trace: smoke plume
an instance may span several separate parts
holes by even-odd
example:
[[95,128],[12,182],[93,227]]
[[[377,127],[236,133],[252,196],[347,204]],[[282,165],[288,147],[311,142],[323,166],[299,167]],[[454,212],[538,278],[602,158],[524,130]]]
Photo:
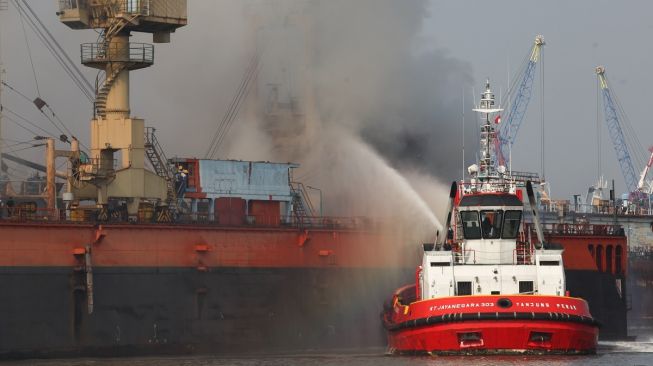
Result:
[[[318,1],[292,0],[221,0],[188,2],[189,24],[174,34],[171,44],[157,44],[155,67],[132,73],[132,114],[146,119],[147,126],[157,127],[159,140],[170,155],[203,157],[220,120],[237,89],[246,66],[254,53],[260,56],[258,76],[215,158],[255,160],[293,161],[301,164],[294,178],[323,192],[325,214],[398,217],[425,222],[423,231],[433,235],[435,224],[432,214],[442,217],[446,191],[439,182],[448,182],[459,175],[460,97],[462,89],[472,85],[470,66],[447,55],[422,27],[431,10],[428,0],[340,0]],[[61,79],[51,57],[41,47],[33,47],[37,71],[45,67],[49,72],[39,72],[41,94],[58,112],[77,136],[87,145],[89,111],[71,82]],[[6,55],[10,72],[7,79],[26,94],[32,95],[31,75],[21,37],[3,37],[12,53]],[[93,41],[97,35],[91,31],[71,31],[51,15],[56,4],[48,2],[41,16],[71,55],[76,55],[80,42]],[[27,133],[10,124],[5,132],[19,140],[33,138]],[[8,102],[23,113],[31,107],[20,108],[25,101],[8,92]],[[6,29],[21,29],[17,16],[9,16]],[[151,35],[134,33],[133,42],[151,42]],[[96,77],[93,69],[83,68],[91,81]],[[39,150],[29,157],[39,161],[43,152]],[[319,202],[318,191],[310,190],[314,201]],[[75,108],[68,108],[72,100],[76,101]],[[31,42],[38,41],[28,32]]]
[[433,237],[438,222],[432,214],[442,216],[447,195],[446,185],[440,182],[452,180],[461,160],[452,152],[459,150],[460,132],[459,120],[460,92],[463,86],[471,84],[470,65],[453,59],[427,42],[422,33],[422,22],[429,12],[427,1],[396,2],[391,0],[377,1],[368,0],[311,2],[287,0],[250,5],[240,12],[249,28],[247,43],[260,54],[261,63],[256,85],[250,92],[250,97],[221,152],[233,158],[293,161],[302,164],[295,174],[296,179],[323,191],[325,213],[330,215],[404,217],[419,225],[424,235]]

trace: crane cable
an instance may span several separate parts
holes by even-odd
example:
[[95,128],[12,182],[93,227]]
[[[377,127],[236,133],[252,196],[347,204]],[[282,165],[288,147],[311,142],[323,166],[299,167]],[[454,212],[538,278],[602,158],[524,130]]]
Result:
[[[39,126],[35,123],[22,116],[11,110],[5,106],[3,106],[3,109],[29,125],[41,131],[46,134],[46,136],[50,137],[54,137],[56,135],[46,130]],[[3,117],[12,122],[16,124],[20,127],[24,129],[33,134],[33,136],[37,136],[42,134],[31,129],[26,127],[21,123],[6,115],[3,115]]]
[[[11,85],[4,81],[2,81],[2,85],[6,86],[11,91],[15,93],[27,101],[31,104],[35,105],[40,112],[60,133],[59,139],[63,142],[69,142],[66,136],[75,137],[72,133],[54,111],[51,106],[41,99],[40,97],[32,100],[26,95]],[[49,136],[54,137],[54,134],[44,130],[33,122],[29,122],[26,118],[19,116],[19,117],[33,126],[47,133]],[[52,117],[56,119],[63,128],[63,131],[52,118],[45,113],[44,108],[47,108]],[[83,142],[79,141],[80,145],[85,149],[90,150]],[[17,115],[14,111],[10,113]],[[3,107],[7,110],[9,108]]]
[[69,76],[75,85],[79,88],[89,101],[94,102],[94,90],[89,81],[84,76],[79,69],[48,30],[28,4],[23,0],[19,4],[19,0],[10,0],[20,14],[24,15],[30,27],[34,32],[42,43]]
[[260,66],[258,53],[255,53],[252,57],[246,69],[240,85],[237,91],[221,121],[206,153],[204,158],[212,158],[214,157],[229,131],[241,107],[243,101],[250,89],[252,80],[256,79]]
[[[517,71],[514,75],[509,85],[505,95],[504,99],[507,100],[504,110],[509,111],[511,110],[511,106],[514,101],[512,97],[514,93],[518,88],[518,86],[521,82],[521,81],[529,63],[531,51],[525,55]],[[506,116],[506,120],[510,116]]]
[[[56,117],[65,130],[72,136],[72,134],[62,121],[56,115],[50,106],[44,101],[39,97],[34,100],[32,100],[26,95],[11,85],[4,81],[2,81],[2,85],[6,86],[9,90],[15,93],[27,101],[31,104],[35,105],[36,107],[45,117],[62,135],[65,135],[64,131],[42,110],[45,106],[55,118]],[[29,123],[45,132],[42,128],[31,122]],[[14,111],[10,113],[16,114]],[[7,110],[9,108],[3,107]],[[52,134],[48,132],[49,135],[53,135]],[[27,119],[20,117],[24,120]]]
[[240,85],[234,98],[228,107],[226,112],[214,136],[209,150],[206,155],[207,158],[213,158],[217,152],[240,108],[241,101],[248,90],[250,81],[257,66],[258,61],[257,59],[257,55],[254,55],[249,64],[246,70]]
[[[63,135],[65,134],[63,130],[43,111],[43,107],[47,107],[50,112],[59,122],[61,126],[65,129],[68,134],[72,136],[72,134],[62,121],[56,115],[52,109],[48,104],[44,102],[41,96],[40,90],[33,60],[31,49],[25,28],[24,19],[25,15],[19,10],[19,16],[26,46],[33,76],[35,84],[37,94],[38,98],[33,101],[36,105],[39,110],[55,127]],[[20,93],[20,95],[28,99],[24,94]],[[11,89],[15,91],[14,87]],[[25,3],[26,7],[28,5]]]
[[34,65],[33,61],[32,54],[27,35],[26,28],[25,30],[24,18],[23,14],[19,11],[19,17],[22,29],[25,42],[28,53],[31,68],[33,75],[36,88],[37,94],[39,97],[41,96],[38,82]]
[[26,0],[21,0],[23,4],[31,14],[36,21],[41,27],[49,37],[54,45],[61,55],[73,69],[81,82],[87,89],[90,93],[91,97],[91,100],[93,100],[94,90],[91,84],[81,71],[77,65],[68,55],[63,48],[40,19],[37,15],[27,3]]
[[604,75],[619,117],[619,122],[622,127],[624,134],[625,141],[627,145],[627,149],[631,158],[635,160],[635,163],[640,170],[647,162],[649,157],[644,157],[644,152],[647,151],[639,139],[638,135],[635,131],[621,103],[612,88],[612,84],[606,75]]

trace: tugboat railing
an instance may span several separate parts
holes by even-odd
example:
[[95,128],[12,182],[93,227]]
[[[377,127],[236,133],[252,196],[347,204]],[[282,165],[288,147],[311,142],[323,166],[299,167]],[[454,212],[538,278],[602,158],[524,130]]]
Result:
[[465,259],[469,257],[470,253],[472,258],[472,263],[476,264],[476,250],[472,249],[468,249],[462,250],[458,247],[452,250],[454,258],[454,263],[459,264],[465,263]]
[[[624,228],[620,225],[600,224],[579,223],[575,224],[561,223],[548,223],[542,225],[544,234],[548,236],[553,235],[578,236],[594,236],[598,235],[609,236],[625,236]],[[527,223],[526,225],[526,230],[534,230],[533,224]]]

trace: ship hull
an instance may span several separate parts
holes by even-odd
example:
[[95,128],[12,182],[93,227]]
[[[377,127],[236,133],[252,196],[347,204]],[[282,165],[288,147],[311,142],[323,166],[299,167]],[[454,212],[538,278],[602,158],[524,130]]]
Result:
[[[596,341],[598,333],[595,327],[583,325],[573,325],[564,323],[547,321],[471,321],[466,323],[421,328],[399,332],[389,337],[389,352],[395,354],[409,355],[430,354],[444,355],[451,354],[591,354],[596,353]],[[552,335],[551,341],[530,340],[533,333],[546,333]],[[460,335],[478,333],[482,334],[481,340],[460,341]]]
[[595,353],[598,339],[598,322],[590,315],[586,302],[581,299],[564,297],[546,296],[464,296],[433,299],[402,305],[399,300],[404,291],[395,294],[394,307],[384,312],[384,320],[387,331],[389,352],[396,354],[501,354],[524,353],[583,354]]
[[[391,235],[377,228],[361,229],[222,227],[214,225],[106,225],[4,222],[0,227],[0,357],[177,353],[239,353],[381,346],[387,343],[378,317],[389,292],[414,279],[414,264],[419,254],[412,245],[401,246],[400,235]],[[566,274],[571,295],[587,297],[595,317],[606,323],[601,333],[610,334],[609,327],[625,328],[625,312],[616,307],[601,313],[605,296],[619,297],[614,290],[614,278],[596,271],[567,269]]]
[[383,330],[378,317],[388,292],[412,278],[414,257],[402,257],[407,251],[397,243],[397,237],[376,229],[233,227],[210,225],[103,225],[0,222],[0,343],[0,356],[7,358],[76,355],[115,355],[192,352],[196,353],[238,353],[380,346],[384,344]]
[[385,341],[378,315],[382,310],[382,300],[399,277],[411,276],[407,271],[369,268],[365,269],[232,268],[217,268],[205,273],[199,273],[193,268],[99,268],[94,271],[94,310],[89,314],[87,292],[75,286],[75,275],[70,268],[31,267],[18,269],[5,267],[0,270],[0,313],[0,333],[1,357],[8,358],[80,355],[122,355],[166,353],[233,353],[297,351],[301,350],[382,346]]
[[625,280],[622,276],[590,270],[575,270],[565,269],[565,276],[567,289],[571,295],[582,298],[588,302],[593,317],[601,323],[600,340],[623,340],[628,339],[628,323],[627,319],[628,309]]
[[[628,340],[628,323],[627,318],[628,310],[629,288],[626,283],[629,271],[628,260],[627,240],[623,230],[613,226],[597,225],[550,224],[545,227],[545,235],[547,242],[559,244],[564,248],[563,259],[565,270],[566,288],[572,296],[579,297],[586,300],[594,317],[602,323],[600,336],[602,340]],[[604,248],[599,252],[598,247]],[[613,255],[607,255],[611,251]]]

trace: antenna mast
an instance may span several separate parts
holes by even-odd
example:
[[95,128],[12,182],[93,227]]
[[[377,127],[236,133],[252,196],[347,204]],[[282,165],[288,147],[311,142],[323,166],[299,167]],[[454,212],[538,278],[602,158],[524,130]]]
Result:
[[481,115],[482,122],[481,129],[481,134],[480,147],[481,145],[480,170],[477,176],[481,182],[486,182],[493,178],[499,178],[498,174],[504,174],[505,168],[498,169],[504,171],[497,171],[493,159],[496,153],[495,148],[496,133],[491,116],[504,110],[495,106],[495,96],[491,89],[489,80],[487,80],[485,90],[482,94],[479,106],[473,110]]

